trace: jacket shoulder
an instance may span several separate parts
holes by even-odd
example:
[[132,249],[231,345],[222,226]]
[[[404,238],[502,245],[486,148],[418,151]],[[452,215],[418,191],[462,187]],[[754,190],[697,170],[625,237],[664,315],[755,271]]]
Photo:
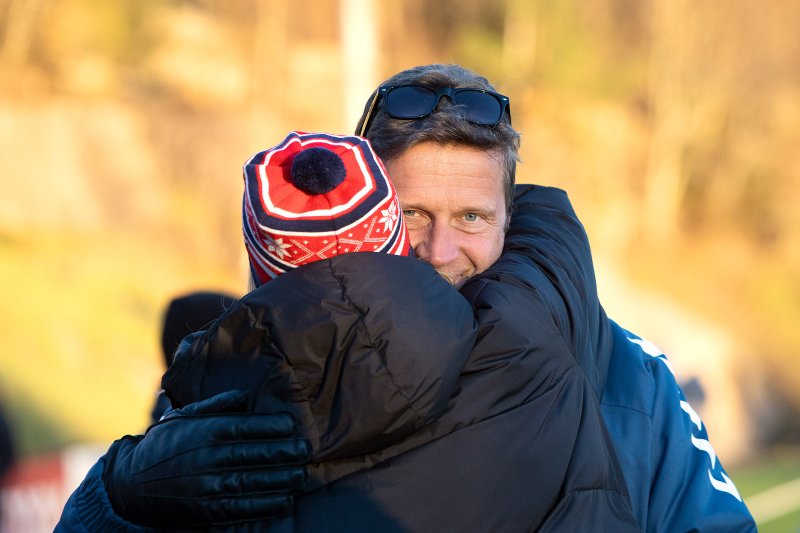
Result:
[[[621,327],[611,320],[612,348],[605,388],[601,404],[633,410],[648,418],[653,416],[659,388],[675,386],[677,395],[677,383],[674,379],[668,358],[651,344]],[[662,372],[667,368],[669,372]]]
[[666,355],[653,344],[612,322],[613,348],[601,409],[616,452],[622,466],[635,514],[647,531],[755,531],[755,524],[736,487],[725,471],[711,444],[705,425],[683,395]]

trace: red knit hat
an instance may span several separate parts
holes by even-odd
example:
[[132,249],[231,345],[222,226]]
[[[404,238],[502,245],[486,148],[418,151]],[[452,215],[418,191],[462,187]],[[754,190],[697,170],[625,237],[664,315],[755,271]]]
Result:
[[409,254],[409,239],[396,193],[381,162],[366,139],[354,136],[340,136],[318,133],[291,132],[281,143],[250,158],[244,166],[243,232],[254,280],[257,284],[261,284],[295,267],[346,253],[372,251],[401,255]]

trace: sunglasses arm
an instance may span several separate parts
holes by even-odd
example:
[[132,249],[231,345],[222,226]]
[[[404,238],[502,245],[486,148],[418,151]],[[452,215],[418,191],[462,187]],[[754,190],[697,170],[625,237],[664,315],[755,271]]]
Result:
[[380,93],[380,89],[377,89],[374,94],[367,112],[364,118],[360,128],[356,135],[363,137],[366,131],[370,121],[376,104]]

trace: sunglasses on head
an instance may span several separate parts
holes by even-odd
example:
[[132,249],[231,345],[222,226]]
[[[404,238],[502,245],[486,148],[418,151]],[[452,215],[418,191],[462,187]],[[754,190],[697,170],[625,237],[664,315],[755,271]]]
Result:
[[455,88],[447,87],[436,90],[418,85],[399,85],[397,86],[383,86],[378,88],[374,95],[358,135],[363,137],[368,128],[379,100],[383,99],[385,110],[389,116],[396,119],[418,119],[433,113],[442,96],[447,96],[453,104],[462,108],[465,118],[474,124],[495,126],[507,111],[510,122],[510,113],[509,98],[496,92],[475,88]]

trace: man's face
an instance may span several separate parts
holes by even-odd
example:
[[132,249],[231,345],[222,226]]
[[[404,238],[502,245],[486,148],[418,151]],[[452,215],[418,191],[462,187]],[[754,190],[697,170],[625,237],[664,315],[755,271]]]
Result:
[[411,148],[392,160],[385,161],[385,165],[397,191],[414,250],[418,257],[428,262],[446,279],[458,289],[472,276],[484,271],[498,259],[502,250],[507,217],[503,183],[503,169],[500,159],[493,153],[465,146],[422,143]]

